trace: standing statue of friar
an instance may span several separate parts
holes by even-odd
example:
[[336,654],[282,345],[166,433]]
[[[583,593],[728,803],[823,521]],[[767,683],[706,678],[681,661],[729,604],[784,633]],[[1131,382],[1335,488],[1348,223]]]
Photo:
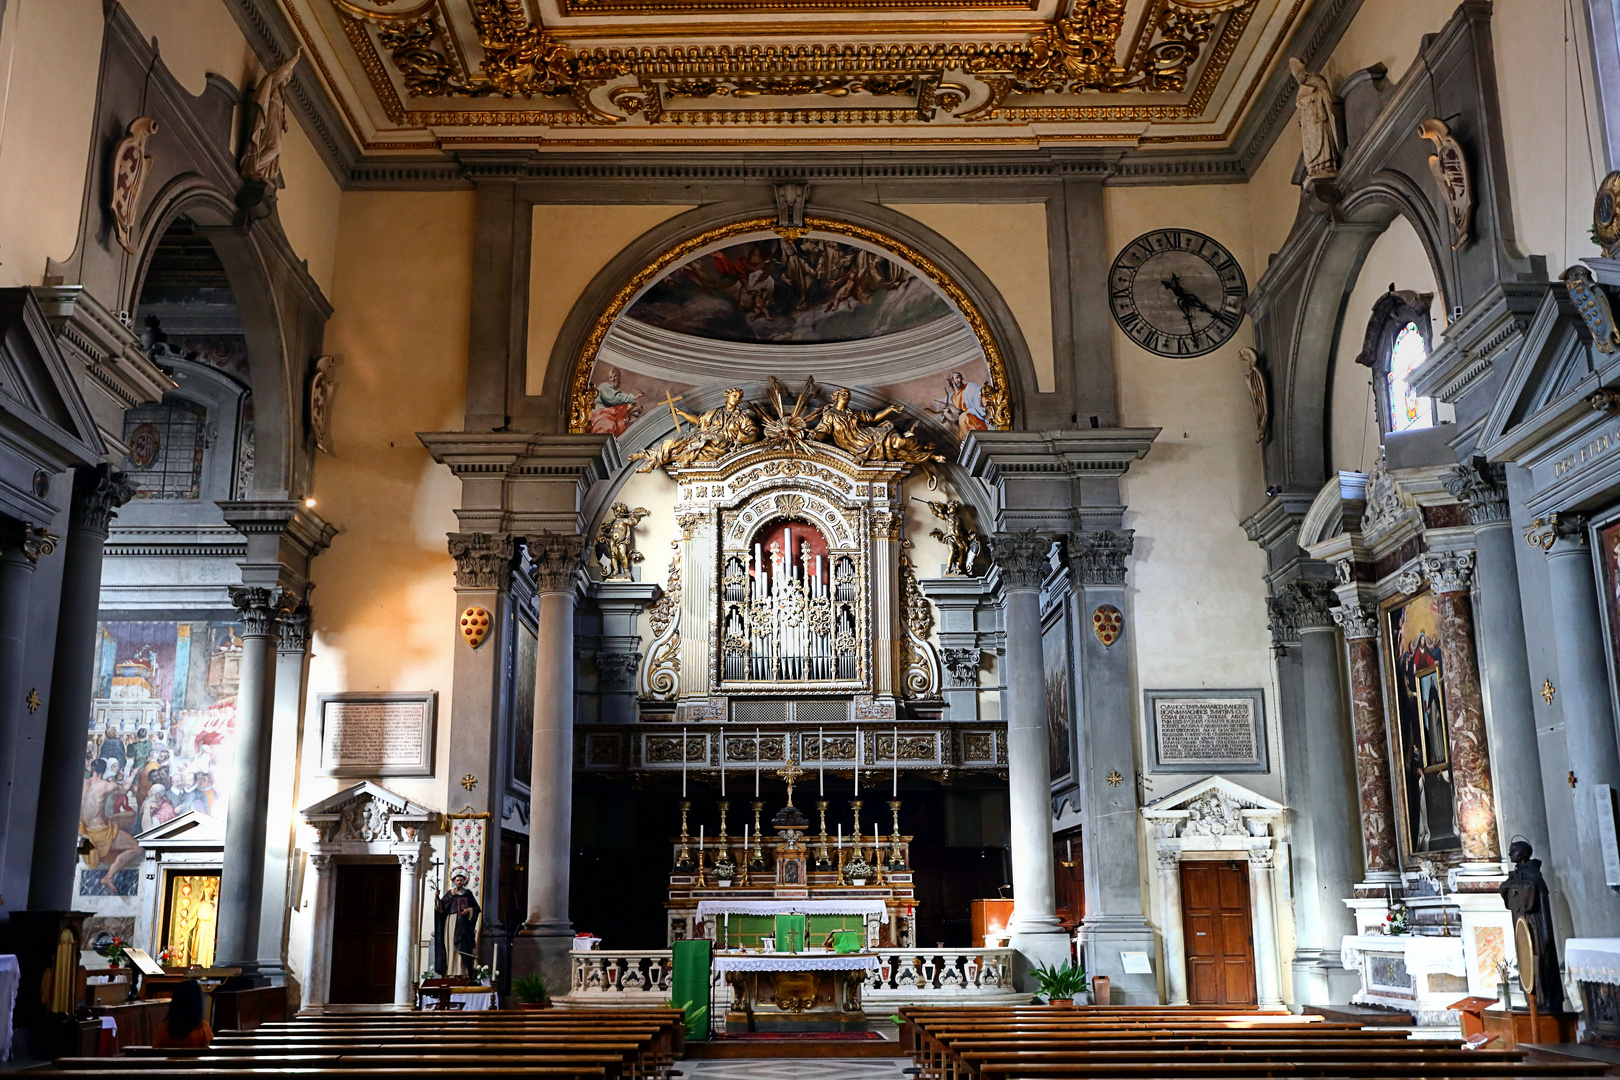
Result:
[[1514,866],[1499,890],[1506,906],[1513,915],[1515,929],[1521,916],[1528,924],[1536,955],[1536,970],[1534,974],[1534,994],[1541,1013],[1560,1014],[1564,1011],[1563,986],[1551,912],[1549,888],[1541,872],[1541,860],[1531,858],[1533,849],[1527,841],[1517,839],[1509,846],[1508,855]]
[[[435,969],[441,976],[456,975],[473,975],[478,968],[477,957],[478,923],[482,908],[467,886],[468,874],[458,870],[451,877],[451,890],[437,897],[435,905],[433,948]],[[454,952],[447,957],[446,938],[446,923],[453,918],[455,924],[450,928]]]

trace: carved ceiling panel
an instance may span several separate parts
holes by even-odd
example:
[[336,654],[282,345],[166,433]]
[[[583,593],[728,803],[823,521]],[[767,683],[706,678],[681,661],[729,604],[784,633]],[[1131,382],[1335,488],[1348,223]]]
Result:
[[281,0],[307,51],[367,150],[421,150],[492,146],[690,146],[842,143],[1009,144],[1086,141],[1120,145],[1189,142],[1218,146],[1230,138],[1310,0],[720,0]]

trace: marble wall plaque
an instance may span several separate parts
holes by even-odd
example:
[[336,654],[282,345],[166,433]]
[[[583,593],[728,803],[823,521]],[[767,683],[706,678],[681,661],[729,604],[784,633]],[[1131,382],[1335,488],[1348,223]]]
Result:
[[333,776],[433,776],[436,709],[436,691],[399,693],[344,693],[321,695],[319,701],[321,731],[321,772]]
[[1156,772],[1267,772],[1262,690],[1237,690],[1196,691],[1146,690],[1146,700]]

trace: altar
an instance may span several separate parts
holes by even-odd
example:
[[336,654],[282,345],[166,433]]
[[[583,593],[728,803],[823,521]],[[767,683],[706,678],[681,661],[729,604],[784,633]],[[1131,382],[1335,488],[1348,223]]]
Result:
[[716,954],[712,965],[734,989],[733,1005],[726,1015],[726,1032],[816,1032],[865,1030],[867,1019],[861,1004],[862,988],[868,976],[879,967],[879,957],[870,953],[837,953],[829,949],[813,948],[797,952],[765,952],[725,951]]

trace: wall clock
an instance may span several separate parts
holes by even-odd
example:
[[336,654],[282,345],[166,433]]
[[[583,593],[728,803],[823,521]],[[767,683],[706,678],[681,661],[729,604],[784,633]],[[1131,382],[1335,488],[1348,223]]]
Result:
[[1240,323],[1246,296],[1246,280],[1236,260],[1221,244],[1200,233],[1183,229],[1161,229],[1138,236],[1117,255],[1109,274],[1110,305],[1117,324],[1134,341],[1160,356],[1193,357],[1208,353],[1230,339]]

